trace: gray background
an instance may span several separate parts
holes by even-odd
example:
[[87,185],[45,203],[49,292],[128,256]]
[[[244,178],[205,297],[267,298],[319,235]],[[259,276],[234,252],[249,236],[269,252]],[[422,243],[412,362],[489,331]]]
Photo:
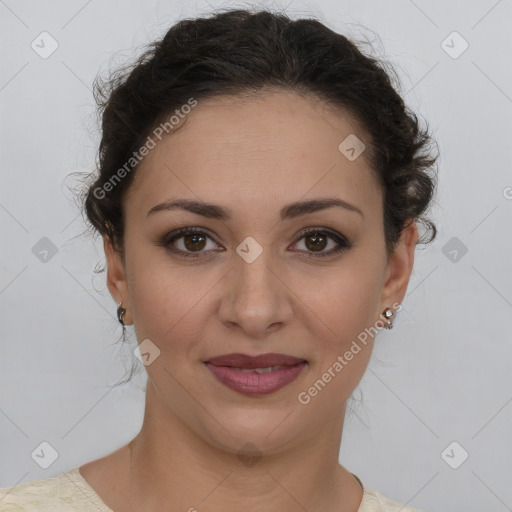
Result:
[[[349,407],[339,461],[361,478],[366,485],[425,511],[512,511],[512,387],[510,325],[512,301],[511,241],[512,180],[511,167],[512,68],[510,64],[512,1],[340,1],[290,2],[287,12],[294,17],[316,15],[330,27],[349,36],[374,39],[376,53],[391,60],[401,75],[406,102],[429,122],[440,144],[440,190],[431,215],[439,227],[438,239],[425,249],[417,249],[415,268],[395,331],[380,333],[372,361]],[[98,71],[105,72],[114,53],[114,66],[136,55],[141,45],[163,34],[178,18],[209,13],[212,6],[247,6],[240,3],[164,1],[30,1],[0,0],[1,73],[0,77],[1,155],[2,185],[0,190],[1,262],[0,286],[1,336],[0,379],[0,488],[51,476],[116,450],[139,431],[143,410],[144,368],[132,384],[111,389],[130,365],[134,340],[124,348],[115,343],[121,333],[115,318],[115,305],[105,285],[105,274],[94,274],[95,264],[104,262],[101,242],[78,236],[85,229],[68,187],[78,185],[68,174],[93,169],[99,134],[90,86]],[[45,470],[31,456],[46,441],[58,452],[58,458]],[[59,46],[46,60],[30,47],[33,40],[42,47],[40,32],[47,31]],[[456,30],[470,46],[461,55],[464,40],[450,34]],[[470,455],[456,470],[449,466],[460,464],[465,450]],[[57,253],[43,253],[54,245]],[[454,440],[459,444],[444,451]]]

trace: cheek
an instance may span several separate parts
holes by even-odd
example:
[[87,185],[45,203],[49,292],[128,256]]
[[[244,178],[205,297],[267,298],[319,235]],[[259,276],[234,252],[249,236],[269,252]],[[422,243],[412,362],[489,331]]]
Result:
[[[218,295],[219,289],[226,285],[222,280],[227,268],[214,267],[212,262],[201,265],[187,265],[174,261],[160,249],[141,250],[134,247],[128,248],[127,268],[129,277],[130,302],[136,326],[142,339],[153,336],[163,343],[170,339],[179,344],[180,339],[191,339],[192,331],[199,330],[200,320],[203,328],[209,317],[208,311],[213,308],[212,297],[222,300]],[[368,252],[356,251],[331,266],[318,267],[301,264],[282,269],[282,277],[292,291],[291,295],[284,288],[282,300],[293,301],[297,317],[292,321],[307,324],[308,331],[317,334],[323,329],[322,339],[329,345],[355,336],[366,327],[374,323],[383,268],[378,260],[369,256]]]
[[[188,264],[175,260],[162,248],[136,243],[128,235],[126,239],[130,300],[138,342],[148,339],[152,340],[161,351],[162,361],[173,366],[184,356],[195,360],[202,356],[200,344],[206,330],[219,332],[218,309],[223,299],[219,293],[228,294],[230,275],[225,275],[229,268],[221,265],[216,266],[214,261],[206,262],[202,265]],[[291,329],[301,334],[309,346],[312,358],[319,362],[318,368],[328,367],[349,349],[353,341],[367,328],[375,324],[379,290],[383,270],[381,260],[375,247],[369,247],[365,246],[346,254],[335,263],[318,265],[305,263],[285,265],[279,269],[283,280],[288,285],[283,287],[281,300],[293,302],[294,314]],[[367,357],[364,345],[356,361],[350,365],[354,372]]]
[[[331,400],[337,403],[345,402],[360,380],[367,366],[371,353],[376,332],[375,326],[383,268],[379,261],[354,255],[353,260],[326,275],[325,279],[316,279],[314,289],[310,287],[310,292],[301,294],[306,305],[304,317],[310,319],[307,329],[312,337],[311,343],[314,348],[313,356],[316,363],[311,369],[310,385],[315,387],[311,389],[311,397],[323,395],[316,404]],[[314,313],[305,314],[308,310]]]
[[215,292],[215,285],[221,276],[214,272],[207,272],[175,263],[159,249],[152,248],[152,250],[135,252],[127,263],[130,279],[130,300],[138,342],[148,338],[158,345],[164,356],[172,351],[173,356],[185,349],[194,350],[194,341],[201,339],[201,333],[205,328],[205,324],[208,320],[207,309],[210,303],[208,295]]
[[380,262],[354,253],[336,268],[331,269],[323,274],[316,273],[314,279],[305,277],[302,282],[304,292],[301,293],[301,299],[314,314],[309,316],[325,331],[325,340],[327,346],[337,345],[337,348],[343,348],[343,345],[356,336],[367,327],[376,321],[375,314],[377,310],[383,269]]

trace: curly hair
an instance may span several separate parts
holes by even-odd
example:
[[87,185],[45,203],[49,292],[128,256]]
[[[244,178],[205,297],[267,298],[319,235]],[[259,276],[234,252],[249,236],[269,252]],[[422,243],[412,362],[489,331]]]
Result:
[[124,225],[121,199],[133,180],[136,164],[116,186],[110,186],[113,177],[144,143],[150,133],[171,113],[190,101],[228,95],[253,94],[269,86],[312,95],[331,107],[344,109],[363,125],[370,135],[369,159],[383,190],[383,226],[388,254],[392,252],[407,222],[412,218],[427,229],[417,243],[429,243],[436,235],[436,225],[425,217],[436,187],[436,155],[432,149],[436,145],[427,127],[421,129],[417,117],[406,105],[394,86],[386,67],[396,75],[388,63],[363,53],[353,42],[314,19],[291,19],[283,13],[229,9],[207,17],[182,20],[172,26],[161,40],[150,43],[140,57],[132,64],[113,72],[106,81],[96,76],[94,94],[102,120],[102,135],[98,156],[98,172],[82,194],[87,219],[97,233],[108,237],[116,250],[122,254]]
[[[93,232],[109,239],[114,249],[124,258],[124,221],[122,200],[134,177],[145,148],[161,126],[174,125],[173,117],[179,122],[171,127],[173,134],[187,123],[181,114],[201,100],[225,96],[254,97],[271,87],[318,99],[337,113],[346,112],[360,123],[370,136],[365,153],[383,191],[383,228],[387,254],[392,253],[404,228],[411,219],[423,225],[425,231],[417,243],[429,243],[436,235],[436,225],[425,216],[435,192],[437,154],[433,150],[436,144],[427,127],[421,129],[417,117],[405,104],[398,91],[400,83],[392,65],[362,52],[354,42],[330,29],[316,19],[291,19],[285,14],[259,10],[225,9],[206,17],[181,20],[170,28],[162,39],[150,43],[134,62],[111,72],[107,78],[95,77],[94,90],[102,131],[97,160],[97,170],[87,175],[85,186],[80,191],[81,210]],[[136,370],[132,365],[131,373],[126,383]],[[125,326],[121,337],[126,341]]]

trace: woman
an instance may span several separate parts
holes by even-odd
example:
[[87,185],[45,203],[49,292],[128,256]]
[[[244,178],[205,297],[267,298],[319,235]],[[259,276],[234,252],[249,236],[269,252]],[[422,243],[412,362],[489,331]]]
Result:
[[[353,43],[314,20],[291,20],[282,14],[229,10],[209,17],[178,22],[132,66],[96,88],[103,117],[98,173],[86,187],[84,207],[90,224],[103,236],[107,267],[107,283],[122,326],[133,325],[148,378],[143,426],[135,438],[117,451],[57,476],[2,490],[2,504],[7,510],[202,511],[251,510],[353,512],[414,511],[370,488],[337,461],[347,401],[366,370],[376,334],[383,328],[391,328],[406,292],[417,242],[433,239],[436,227],[424,217],[435,190],[435,158],[430,150],[432,139],[401,100],[381,62],[361,53]],[[419,236],[418,224],[427,228],[422,240]]]

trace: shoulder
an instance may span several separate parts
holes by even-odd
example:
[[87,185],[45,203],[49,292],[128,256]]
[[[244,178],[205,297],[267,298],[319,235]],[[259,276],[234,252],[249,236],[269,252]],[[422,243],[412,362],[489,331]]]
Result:
[[0,488],[0,510],[3,512],[12,512],[17,511],[30,512],[38,510],[42,510],[50,504],[54,505],[55,499],[58,494],[58,489],[57,478],[45,478],[47,479],[37,480],[12,487]]
[[44,510],[59,512],[87,512],[92,511],[111,512],[82,478],[77,466],[54,477],[37,480],[7,488],[0,488],[0,512],[40,512]]
[[406,506],[402,503],[391,499],[385,496],[376,490],[365,487],[363,494],[363,499],[357,512],[421,512],[417,509]]

